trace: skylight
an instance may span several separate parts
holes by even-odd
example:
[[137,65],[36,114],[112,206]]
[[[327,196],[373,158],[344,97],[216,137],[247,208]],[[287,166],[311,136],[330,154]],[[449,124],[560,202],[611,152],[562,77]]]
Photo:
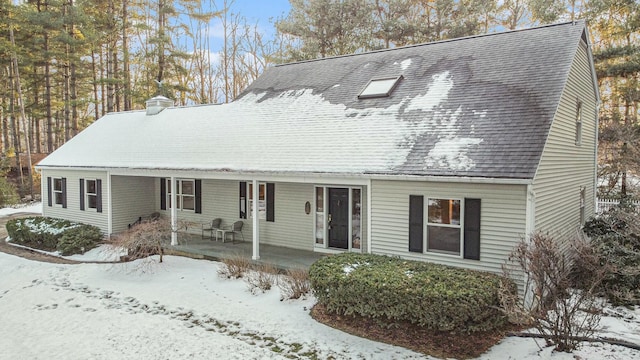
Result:
[[369,82],[357,97],[360,99],[368,98],[385,97],[389,96],[403,77],[401,76],[375,79],[370,80]]

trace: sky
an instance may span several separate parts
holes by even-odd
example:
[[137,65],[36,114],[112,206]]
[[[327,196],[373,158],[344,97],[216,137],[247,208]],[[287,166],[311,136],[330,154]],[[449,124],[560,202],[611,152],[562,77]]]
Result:
[[288,0],[235,0],[231,7],[233,13],[237,12],[246,17],[249,22],[253,22],[258,21],[260,25],[265,26],[269,25],[270,18],[274,19],[282,15],[286,15],[291,7]]

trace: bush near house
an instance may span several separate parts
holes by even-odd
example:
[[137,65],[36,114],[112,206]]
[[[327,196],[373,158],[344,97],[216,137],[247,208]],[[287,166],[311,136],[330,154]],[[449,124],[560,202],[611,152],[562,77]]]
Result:
[[61,255],[66,256],[76,254],[81,254],[95,247],[103,238],[103,236],[99,228],[89,225],[82,225],[66,230],[58,242],[56,249],[60,252]]
[[[600,292],[605,296],[615,305],[636,305],[640,304],[640,251],[640,213],[623,201],[620,206],[613,208],[605,213],[586,222],[584,228],[585,232],[591,239],[595,253],[600,257],[602,264],[607,264],[611,270],[600,285]],[[592,275],[586,269],[577,269],[585,273],[584,276],[588,278]]]
[[60,219],[37,216],[33,217],[14,219],[7,222],[6,228],[12,242],[38,249],[48,251],[60,250],[63,255],[69,255],[86,251],[94,247],[103,237],[99,228],[93,226]]
[[498,292],[502,278],[497,275],[423,262],[405,260],[379,255],[345,253],[320,259],[311,266],[309,273],[312,288],[318,302],[331,312],[343,315],[358,315],[374,319],[380,323],[389,326],[407,321],[430,330],[471,332],[491,330],[504,325],[506,320],[500,309]]

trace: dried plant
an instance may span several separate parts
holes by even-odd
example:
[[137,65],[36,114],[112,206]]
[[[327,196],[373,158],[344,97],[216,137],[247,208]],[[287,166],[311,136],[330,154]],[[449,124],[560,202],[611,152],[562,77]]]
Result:
[[[502,293],[503,304],[508,317],[517,322],[533,324],[549,345],[554,345],[557,351],[572,352],[581,340],[593,335],[599,324],[603,303],[597,296],[597,289],[609,269],[600,265],[600,260],[589,243],[581,236],[577,236],[566,251],[562,251],[553,237],[542,233],[534,233],[527,240],[523,240],[516,246],[509,259],[526,277],[523,297],[517,299],[509,296],[507,290]],[[513,266],[502,266],[506,276],[513,277],[515,270]],[[589,278],[582,277],[581,272],[574,269],[589,269]],[[575,289],[578,284],[581,289]]]
[[154,255],[160,255],[160,262],[163,262],[163,246],[169,243],[171,236],[171,225],[166,219],[158,218],[153,220],[147,220],[133,226],[128,230],[111,240],[111,243],[117,247],[126,249],[128,260],[134,260],[144,258]]
[[252,294],[259,292],[257,291],[265,292],[271,289],[274,284],[277,284],[277,280],[278,270],[273,264],[268,263],[264,263],[259,265],[245,277],[245,279]]
[[222,259],[222,266],[219,268],[218,273],[220,276],[228,278],[240,278],[244,277],[246,273],[250,270],[251,266],[251,261],[246,257],[240,255],[236,255],[229,258]]
[[309,279],[309,275],[307,270],[302,268],[295,268],[291,269],[288,269],[285,274],[280,280],[278,284],[281,291],[281,300],[288,299],[297,299],[307,294],[311,291],[311,287]]

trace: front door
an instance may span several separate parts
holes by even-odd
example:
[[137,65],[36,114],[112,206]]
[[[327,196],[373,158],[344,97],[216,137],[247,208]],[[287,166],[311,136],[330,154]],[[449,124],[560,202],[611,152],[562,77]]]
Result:
[[348,249],[349,229],[348,230],[349,220],[349,208],[348,204],[349,198],[349,189],[345,188],[328,188],[328,246],[332,248]]

